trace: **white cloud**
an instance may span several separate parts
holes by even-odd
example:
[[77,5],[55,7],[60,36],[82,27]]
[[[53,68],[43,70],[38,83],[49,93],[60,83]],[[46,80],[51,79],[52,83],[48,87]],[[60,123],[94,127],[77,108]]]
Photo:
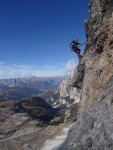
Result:
[[25,77],[30,76],[37,76],[41,77],[54,76],[61,76],[65,74],[65,68],[58,68],[54,66],[37,66],[25,65],[21,65],[13,64],[11,65],[0,65],[0,79],[7,78]]
[[7,78],[25,77],[32,76],[46,77],[49,76],[62,76],[68,74],[70,74],[74,69],[76,65],[75,66],[75,62],[74,59],[69,60],[67,63],[59,63],[58,66],[46,65],[45,66],[31,65],[21,64],[23,65],[14,64],[10,65],[10,64],[4,62],[3,64],[1,61],[0,70],[0,79]]
[[68,75],[71,74],[74,70],[76,66],[75,61],[73,58],[69,60],[66,66],[66,72]]

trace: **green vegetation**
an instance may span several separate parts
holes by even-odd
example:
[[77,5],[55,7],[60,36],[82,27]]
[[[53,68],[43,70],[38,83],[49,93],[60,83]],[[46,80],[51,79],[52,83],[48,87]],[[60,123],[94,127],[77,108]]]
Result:
[[77,120],[77,116],[78,112],[79,104],[74,104],[69,107],[70,115],[67,119],[67,121],[71,121],[76,122]]
[[49,124],[50,125],[58,125],[64,123],[65,117],[65,113],[63,112],[59,117],[58,115],[57,119],[53,119]]

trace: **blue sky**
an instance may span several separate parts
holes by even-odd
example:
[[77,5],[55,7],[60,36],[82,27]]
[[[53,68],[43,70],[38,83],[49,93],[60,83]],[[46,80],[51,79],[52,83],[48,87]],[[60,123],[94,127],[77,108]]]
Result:
[[[63,75],[66,71],[68,67],[74,64],[78,64],[78,59],[75,53],[70,50],[70,42],[78,36],[80,42],[85,42],[86,39],[84,31],[84,20],[88,18],[88,0],[0,0],[0,78],[7,78],[30,75],[45,76],[52,76]],[[82,47],[82,53],[84,48]]]

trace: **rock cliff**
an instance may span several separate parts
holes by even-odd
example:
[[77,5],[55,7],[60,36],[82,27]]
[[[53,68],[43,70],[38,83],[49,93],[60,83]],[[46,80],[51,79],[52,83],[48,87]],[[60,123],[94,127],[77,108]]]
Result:
[[74,76],[72,80],[73,86],[81,90],[80,101],[80,107],[79,112],[78,119],[76,123],[70,130],[66,141],[64,144],[63,148],[58,148],[65,150],[113,150],[113,0],[89,0],[89,18],[85,22],[85,29],[87,40],[86,47],[82,59],[81,59]]
[[61,83],[55,92],[53,96],[50,101],[50,103],[51,103],[53,107],[63,108],[67,108],[74,103],[79,103],[80,97],[79,90],[77,88],[73,87],[72,86],[71,79],[72,81],[73,75],[73,71],[71,75],[66,77]]
[[80,98],[80,94],[79,89],[75,88],[77,87],[72,87],[72,83],[71,83],[73,78],[73,74],[74,76],[73,71],[71,75],[66,77],[61,83],[57,89],[54,94],[49,101],[49,102],[54,108],[58,108],[61,109],[64,118],[64,122],[72,121],[76,121],[77,110],[78,110]]

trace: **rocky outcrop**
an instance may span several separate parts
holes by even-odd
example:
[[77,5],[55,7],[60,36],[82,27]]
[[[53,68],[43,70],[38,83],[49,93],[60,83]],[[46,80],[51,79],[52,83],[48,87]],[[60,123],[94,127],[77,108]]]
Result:
[[85,21],[85,28],[87,39],[86,49],[85,50],[82,59],[81,59],[76,71],[74,77],[72,81],[73,82],[73,86],[78,88],[81,92],[80,101],[80,108],[77,123],[70,129],[67,140],[61,149],[70,150],[113,150],[113,0],[89,0],[89,6],[90,12],[89,10],[90,15],[89,19]]
[[55,92],[53,96],[50,100],[49,102],[51,103],[53,107],[58,108],[66,109],[72,105],[72,104],[79,103],[80,98],[80,94],[78,89],[72,86],[72,85],[71,81],[73,77],[73,72],[71,75],[67,77],[63,80],[58,88]]
[[66,77],[61,83],[57,90],[55,92],[53,96],[49,101],[50,104],[55,108],[59,108],[61,110],[63,118],[64,122],[75,121],[76,121],[77,117],[77,112],[79,105],[80,98],[80,94],[79,89],[76,88],[72,86],[72,85],[73,71],[71,75]]

